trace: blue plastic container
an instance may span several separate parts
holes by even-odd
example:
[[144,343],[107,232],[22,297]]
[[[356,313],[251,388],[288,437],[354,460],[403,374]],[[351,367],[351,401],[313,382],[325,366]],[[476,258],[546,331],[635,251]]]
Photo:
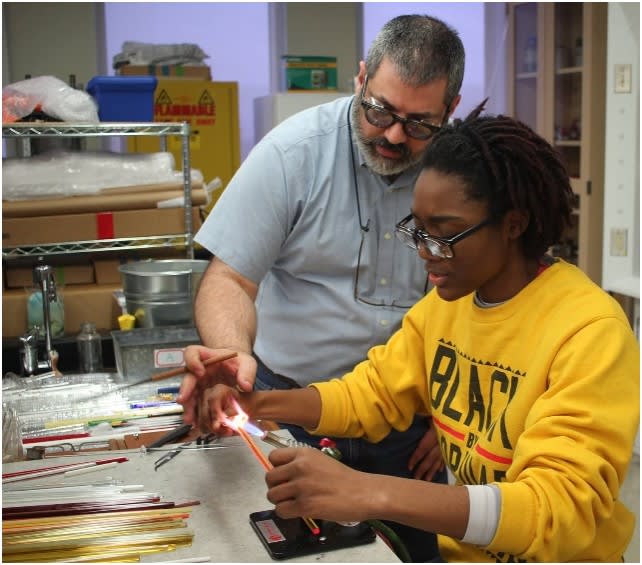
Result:
[[98,106],[99,119],[104,122],[152,122],[154,118],[154,93],[158,79],[154,76],[95,76],[88,82],[86,90],[95,100]]

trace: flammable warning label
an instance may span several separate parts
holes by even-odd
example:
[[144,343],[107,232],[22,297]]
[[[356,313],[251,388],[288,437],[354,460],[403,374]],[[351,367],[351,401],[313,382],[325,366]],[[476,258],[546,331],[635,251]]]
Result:
[[192,97],[184,95],[175,97],[173,101],[165,89],[161,89],[156,99],[154,109],[154,117],[162,119],[168,117],[181,118],[185,119],[203,117],[216,118],[216,104],[214,99],[207,90],[203,91],[196,102]]
[[267,520],[257,521],[256,524],[260,531],[262,535],[268,543],[274,543],[284,541],[286,539],[274,521],[270,519]]

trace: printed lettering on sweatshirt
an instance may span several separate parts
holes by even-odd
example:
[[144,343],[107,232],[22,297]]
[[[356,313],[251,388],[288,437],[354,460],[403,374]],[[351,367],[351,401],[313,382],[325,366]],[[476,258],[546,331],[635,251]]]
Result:
[[494,361],[472,358],[461,351],[453,344],[441,339],[436,350],[429,376],[433,420],[439,431],[442,454],[455,476],[464,484],[485,484],[504,480],[506,471],[512,461],[513,446],[506,420],[507,411],[526,372],[513,368],[505,367]]

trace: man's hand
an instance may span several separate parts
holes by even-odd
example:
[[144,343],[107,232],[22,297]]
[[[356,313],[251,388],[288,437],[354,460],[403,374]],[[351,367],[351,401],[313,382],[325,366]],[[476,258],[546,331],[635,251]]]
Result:
[[[203,434],[211,432],[215,433],[220,436],[226,436],[233,435],[235,432],[224,424],[226,417],[232,417],[237,414],[235,402],[240,406],[243,402],[242,398],[243,394],[236,389],[222,384],[218,384],[213,387],[204,390],[200,397],[197,412],[197,426]],[[244,406],[243,410],[247,413]]]
[[409,459],[408,467],[412,471],[415,479],[431,481],[435,474],[444,469],[444,464],[441,452],[439,448],[437,436],[432,420],[428,430],[418,444],[417,447]]
[[213,349],[198,345],[190,345],[185,349],[184,356],[188,372],[183,379],[177,402],[183,405],[185,423],[195,424],[198,418],[197,414],[199,405],[203,399],[204,394],[208,389],[217,384],[225,384],[229,386],[236,386],[243,391],[251,391],[254,383],[257,365],[255,359],[247,353],[239,353],[238,356],[225,361],[206,366],[202,362],[210,357],[232,352],[227,349]]

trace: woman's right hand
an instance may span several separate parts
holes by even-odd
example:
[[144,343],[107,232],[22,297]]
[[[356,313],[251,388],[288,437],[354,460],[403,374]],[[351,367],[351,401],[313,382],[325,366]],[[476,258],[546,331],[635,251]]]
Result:
[[184,423],[194,424],[201,420],[198,414],[200,405],[206,392],[215,385],[224,384],[237,387],[241,390],[249,392],[253,389],[257,366],[256,361],[249,353],[239,353],[236,357],[206,366],[202,362],[214,356],[219,356],[234,351],[227,349],[214,349],[199,345],[189,345],[184,352],[185,363],[188,371],[183,379],[177,401],[184,409]]

